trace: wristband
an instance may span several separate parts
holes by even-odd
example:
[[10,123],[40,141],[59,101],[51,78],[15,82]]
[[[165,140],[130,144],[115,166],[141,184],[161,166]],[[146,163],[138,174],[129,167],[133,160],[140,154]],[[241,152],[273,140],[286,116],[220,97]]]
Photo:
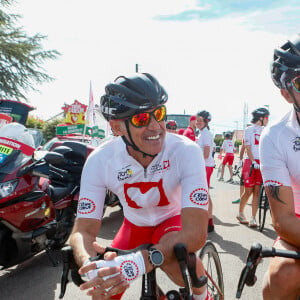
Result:
[[[86,276],[90,279],[97,277],[99,269],[106,267],[120,267],[120,272],[124,277],[125,281],[131,282],[137,278],[145,274],[146,270],[143,256],[141,252],[140,252],[119,256],[112,260],[101,260],[95,261],[97,268],[86,273]],[[116,273],[111,275],[103,277],[104,280],[118,275],[120,273]]]

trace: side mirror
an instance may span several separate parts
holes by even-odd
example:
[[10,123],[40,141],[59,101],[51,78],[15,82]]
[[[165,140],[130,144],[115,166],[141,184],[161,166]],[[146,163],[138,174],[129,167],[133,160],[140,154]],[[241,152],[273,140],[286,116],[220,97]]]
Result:
[[62,154],[54,152],[49,152],[45,155],[44,159],[47,163],[55,165],[55,164],[59,164],[63,162],[64,160],[64,156]]

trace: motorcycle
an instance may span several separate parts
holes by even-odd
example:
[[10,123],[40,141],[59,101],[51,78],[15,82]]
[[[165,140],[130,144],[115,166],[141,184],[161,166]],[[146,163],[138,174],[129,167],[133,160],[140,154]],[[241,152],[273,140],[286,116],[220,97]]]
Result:
[[33,156],[35,150],[34,145],[29,145],[17,139],[2,136],[0,130],[0,269],[4,269],[24,261],[45,249],[54,266],[56,264],[52,251],[63,247],[71,232],[76,214],[82,169],[87,156],[87,145],[79,142],[67,141],[48,152],[42,158],[35,160]]

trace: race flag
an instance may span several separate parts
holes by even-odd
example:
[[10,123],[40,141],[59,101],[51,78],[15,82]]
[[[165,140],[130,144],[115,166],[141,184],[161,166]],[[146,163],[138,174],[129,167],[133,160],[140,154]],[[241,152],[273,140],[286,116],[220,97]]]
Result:
[[95,126],[96,124],[95,112],[94,101],[92,89],[92,84],[90,80],[90,90],[89,101],[87,118],[88,124],[91,127]]

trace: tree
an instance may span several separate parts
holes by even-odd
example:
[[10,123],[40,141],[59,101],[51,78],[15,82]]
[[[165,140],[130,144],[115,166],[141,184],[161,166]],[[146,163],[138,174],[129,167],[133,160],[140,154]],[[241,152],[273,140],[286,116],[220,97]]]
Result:
[[63,118],[59,119],[55,119],[51,121],[45,122],[42,130],[45,142],[49,141],[51,139],[56,136],[56,128],[58,124],[63,123]]
[[[47,37],[38,33],[33,36],[29,36],[23,31],[22,27],[16,27],[16,23],[20,16],[18,15],[7,13],[2,9],[0,9],[0,98],[11,98],[19,101],[22,99],[27,101],[26,93],[31,90],[38,91],[34,86],[34,83],[39,84],[55,80],[47,74],[42,66],[46,59],[55,59],[61,54],[56,50],[44,50],[41,43]],[[7,7],[12,4],[16,0],[0,0],[1,7]]]

